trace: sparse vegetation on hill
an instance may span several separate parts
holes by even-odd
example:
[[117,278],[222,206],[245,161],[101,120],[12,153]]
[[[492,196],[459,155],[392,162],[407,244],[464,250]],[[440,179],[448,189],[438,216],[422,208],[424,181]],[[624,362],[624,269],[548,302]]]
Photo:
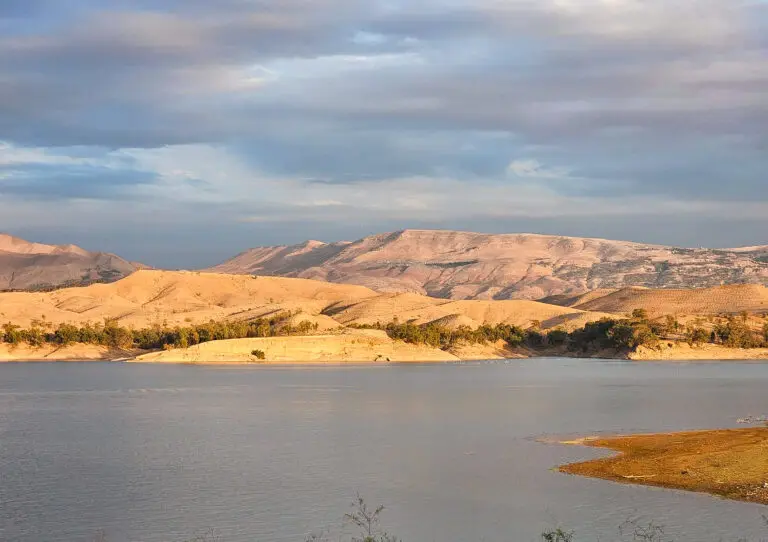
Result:
[[115,319],[107,319],[101,324],[86,324],[79,326],[71,324],[61,324],[57,326],[43,320],[36,320],[31,327],[25,329],[8,322],[0,327],[0,341],[13,345],[25,343],[32,346],[55,345],[65,346],[78,343],[98,345],[121,349],[162,350],[172,348],[184,348],[206,342],[219,340],[297,335],[306,335],[317,330],[318,325],[305,320],[295,325],[288,323],[295,315],[289,312],[283,312],[268,318],[260,318],[250,321],[228,322],[210,322],[197,325],[169,327],[165,325],[158,325],[147,328],[137,329],[121,326]]
[[[576,355],[590,356],[601,353],[630,353],[641,347],[656,349],[663,341],[683,341],[692,346],[711,344],[743,349],[768,348],[768,320],[757,329],[748,315],[715,317],[685,327],[673,316],[651,319],[645,310],[637,308],[629,319],[604,318],[572,331],[559,328],[543,330],[538,322],[532,322],[528,329],[509,324],[483,325],[474,328],[464,325],[453,327],[434,322],[418,325],[413,322],[400,323],[350,324],[351,329],[372,329],[384,331],[391,339],[448,351],[462,345],[494,344],[502,341],[508,348],[525,348],[534,352],[551,353],[555,350]],[[161,350],[184,348],[211,341],[250,338],[309,335],[318,331],[318,323],[301,319],[301,313],[282,311],[271,316],[241,321],[218,321],[182,326],[155,325],[138,329],[120,325],[116,319],[105,319],[103,323],[78,325],[65,323],[56,325],[43,319],[33,320],[31,326],[23,328],[10,322],[0,326],[0,343],[25,344],[35,347],[50,345],[90,344],[122,349]]]
[[570,352],[588,355],[608,350],[631,352],[640,347],[657,348],[663,340],[684,340],[693,345],[711,343],[733,348],[768,348],[768,320],[759,330],[749,325],[746,316],[717,318],[712,325],[712,332],[700,327],[683,328],[674,316],[651,319],[645,309],[635,309],[631,318],[623,319],[607,318],[585,324],[583,328],[571,332],[561,329],[541,331],[535,323],[529,328],[500,324],[495,326],[484,325],[474,329],[464,326],[452,328],[432,323],[424,325],[392,322],[388,324],[361,325],[353,327],[384,330],[391,338],[415,344],[423,344],[447,350],[461,344],[484,344],[503,340],[511,347],[526,347],[532,349],[564,348]]
[[447,350],[461,343],[470,344],[482,344],[503,340],[511,346],[515,347],[523,345],[530,334],[518,326],[499,324],[495,326],[484,325],[474,329],[467,326],[461,326],[454,328],[431,323],[422,326],[411,323],[403,323],[392,322],[388,324],[358,325],[349,326],[358,329],[377,329],[386,331],[391,338],[413,344],[421,344]]

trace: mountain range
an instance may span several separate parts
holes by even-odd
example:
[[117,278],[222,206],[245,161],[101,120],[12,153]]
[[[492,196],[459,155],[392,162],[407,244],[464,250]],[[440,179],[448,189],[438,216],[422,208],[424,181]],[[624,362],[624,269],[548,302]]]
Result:
[[[612,240],[529,234],[494,234],[433,230],[403,230],[370,236],[354,241],[333,242],[307,241],[301,244],[252,248],[206,271],[215,273],[262,275],[309,279],[363,286],[382,293],[412,293],[451,300],[482,299],[486,300],[535,299],[565,306],[578,306],[578,295],[598,290],[602,296],[624,288],[682,289],[703,288],[734,284],[768,284],[768,245],[730,249],[685,248]],[[73,245],[46,245],[26,241],[0,233],[0,290],[37,290],[118,280],[145,266],[109,253],[88,251]]]
[[538,299],[577,295],[588,291],[634,287],[665,289],[703,288],[731,284],[768,284],[768,246],[727,249],[685,248],[611,240],[528,234],[486,234],[466,232],[426,230],[405,230],[371,236],[352,242],[327,243],[311,241],[296,245],[252,248],[208,270],[221,273],[268,275],[305,278],[365,286],[380,292],[408,292],[449,299]]

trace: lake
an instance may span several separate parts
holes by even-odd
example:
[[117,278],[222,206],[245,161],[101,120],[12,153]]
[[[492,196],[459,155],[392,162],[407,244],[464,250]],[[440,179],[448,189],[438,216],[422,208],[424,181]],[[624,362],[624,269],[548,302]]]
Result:
[[558,464],[599,456],[599,450],[542,443],[540,439],[601,433],[648,432],[737,426],[738,417],[768,414],[768,365],[743,363],[670,364],[588,360],[538,359],[505,362],[347,367],[219,367],[106,363],[0,364],[0,541],[89,541],[102,529],[110,541],[174,542],[213,527],[224,542],[302,541],[307,533],[327,528],[336,534],[357,491],[371,504],[384,504],[383,526],[407,542],[536,541],[541,531],[559,524],[577,531],[577,540],[616,540],[617,526],[631,518],[663,524],[670,539],[700,542],[768,537],[761,517],[768,507],[721,500],[710,496],[574,477],[551,471]]

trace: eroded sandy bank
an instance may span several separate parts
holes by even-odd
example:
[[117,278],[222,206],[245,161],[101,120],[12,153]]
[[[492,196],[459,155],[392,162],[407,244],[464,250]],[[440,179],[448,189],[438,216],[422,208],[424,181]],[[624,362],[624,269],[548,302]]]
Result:
[[0,362],[47,361],[112,361],[130,359],[145,352],[138,350],[124,350],[114,349],[103,346],[88,344],[77,344],[66,346],[58,346],[48,345],[40,347],[33,347],[27,344],[13,345],[0,343]]
[[724,360],[768,360],[768,348],[759,348],[749,349],[733,348],[712,344],[707,344],[700,346],[691,346],[683,342],[671,343],[672,347],[666,342],[656,349],[641,347],[628,355],[629,360],[640,361],[704,361],[709,360],[713,361]]
[[[368,330],[347,330],[342,333],[321,335],[239,339],[208,342],[185,349],[176,349],[142,355],[130,361],[150,363],[201,363],[220,364],[243,363],[278,364],[309,363],[424,362],[441,362],[460,361],[459,357],[438,349],[391,340],[384,331]],[[260,360],[253,352],[260,351],[264,353],[264,359]]]

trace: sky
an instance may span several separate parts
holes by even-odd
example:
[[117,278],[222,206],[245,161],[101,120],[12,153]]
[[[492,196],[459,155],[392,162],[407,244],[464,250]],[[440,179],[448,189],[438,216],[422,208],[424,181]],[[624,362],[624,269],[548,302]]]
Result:
[[491,232],[533,232],[712,247],[768,244],[768,3],[758,0],[208,0],[5,0],[0,3],[0,230],[41,242],[73,243],[162,267],[191,268],[212,265],[249,247],[315,240],[333,241],[406,228],[455,229]]

